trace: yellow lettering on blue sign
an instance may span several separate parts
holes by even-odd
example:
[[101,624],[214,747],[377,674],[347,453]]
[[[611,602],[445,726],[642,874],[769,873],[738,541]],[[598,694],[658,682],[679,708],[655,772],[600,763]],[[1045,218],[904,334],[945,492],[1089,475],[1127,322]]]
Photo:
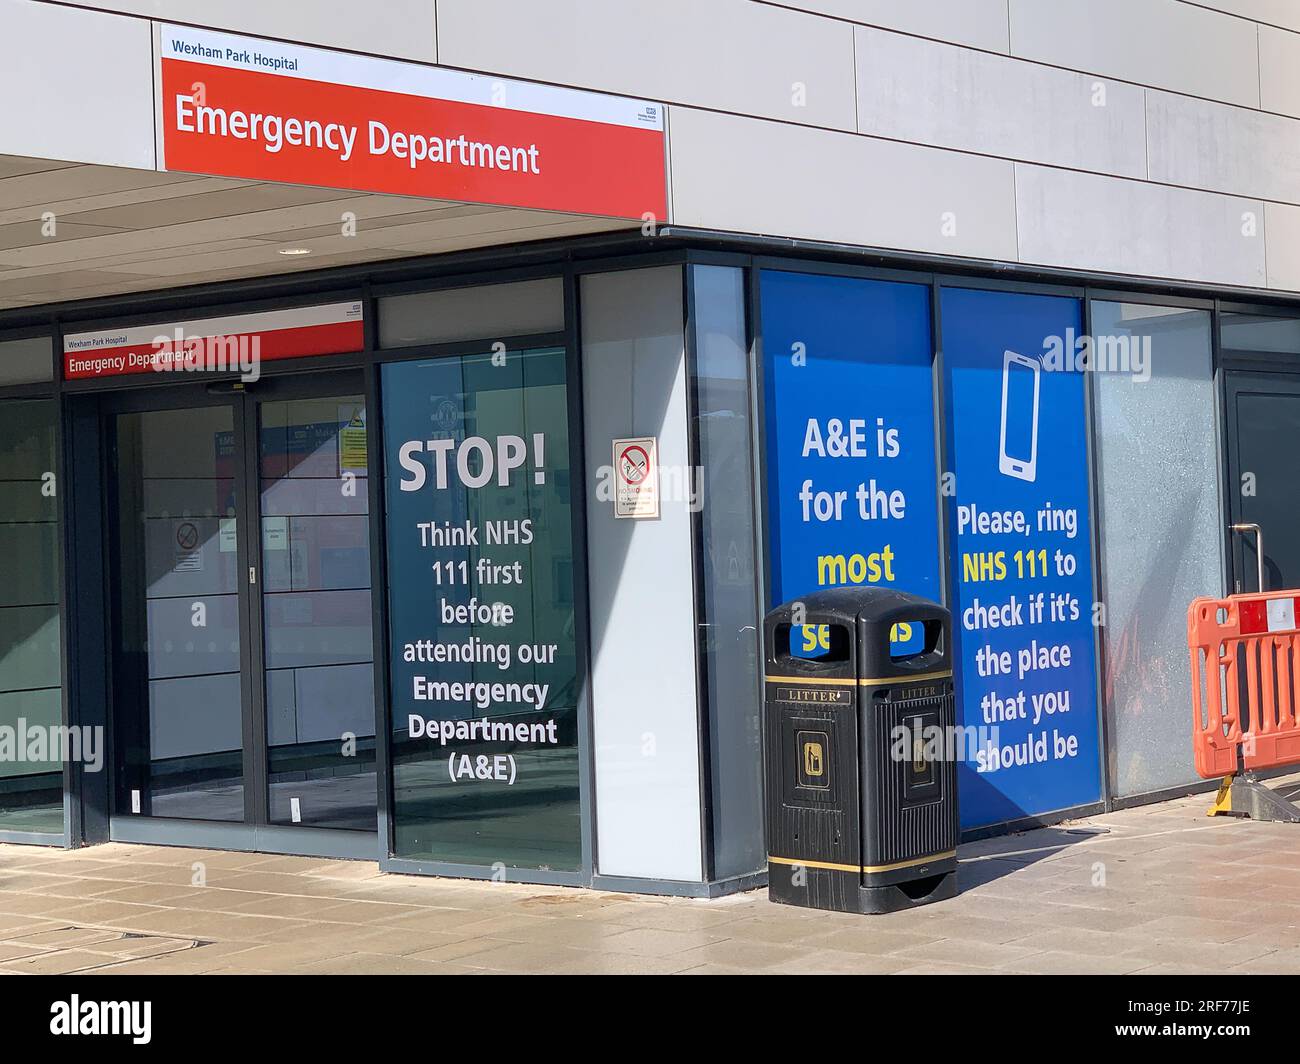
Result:
[[830,625],[802,625],[803,643],[802,651],[809,653],[819,649],[829,651],[830,647]]

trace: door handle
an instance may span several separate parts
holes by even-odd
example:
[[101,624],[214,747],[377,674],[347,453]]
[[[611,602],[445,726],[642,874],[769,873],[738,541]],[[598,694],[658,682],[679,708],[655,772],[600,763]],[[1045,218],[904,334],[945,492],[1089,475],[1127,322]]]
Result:
[[248,578],[250,586],[256,585],[256,570],[255,566],[249,566],[248,573]]
[[1236,523],[1230,526],[1230,531],[1241,534],[1253,533],[1255,540],[1255,546],[1257,558],[1257,590],[1261,593],[1265,591],[1263,542],[1261,526],[1256,523]]

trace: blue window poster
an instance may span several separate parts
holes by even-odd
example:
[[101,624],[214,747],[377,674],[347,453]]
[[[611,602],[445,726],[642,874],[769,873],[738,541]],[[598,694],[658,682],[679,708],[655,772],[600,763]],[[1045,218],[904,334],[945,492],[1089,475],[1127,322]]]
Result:
[[958,719],[965,744],[958,773],[962,827],[989,825],[1098,801],[1101,793],[1096,681],[1085,379],[1079,369],[1062,369],[1044,354],[1071,344],[1082,331],[1080,302],[1071,298],[948,288],[941,293],[947,435],[951,469],[945,492],[954,591],[953,612]]
[[[769,595],[773,603],[787,602],[829,586],[883,585],[941,600],[930,293],[929,286],[781,271],[760,272],[770,558]],[[895,633],[895,653],[911,652],[907,631]],[[910,639],[920,642],[919,627]]]

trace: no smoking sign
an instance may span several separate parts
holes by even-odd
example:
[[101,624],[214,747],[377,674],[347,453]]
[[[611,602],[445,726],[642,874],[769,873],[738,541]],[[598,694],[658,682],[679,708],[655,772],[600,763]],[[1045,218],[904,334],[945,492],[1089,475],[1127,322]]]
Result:
[[616,518],[655,518],[659,517],[657,442],[655,437],[617,439],[613,441],[613,462],[615,477],[614,505]]
[[188,520],[182,520],[174,524],[174,555],[172,572],[196,572],[203,570],[203,556],[200,533],[196,524]]

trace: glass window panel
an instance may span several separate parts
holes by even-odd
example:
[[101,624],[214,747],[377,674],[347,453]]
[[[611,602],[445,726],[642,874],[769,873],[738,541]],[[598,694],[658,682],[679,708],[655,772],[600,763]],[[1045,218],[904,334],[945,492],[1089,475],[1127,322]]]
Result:
[[1221,346],[1224,353],[1236,355],[1265,354],[1300,354],[1300,317],[1242,313],[1223,313],[1221,317]]
[[115,742],[118,759],[116,813],[233,821],[244,820],[239,579],[236,527],[234,418],[232,408],[224,405],[117,415],[115,436],[116,562]]
[[142,529],[142,542],[146,571],[150,576],[149,600],[181,599],[190,600],[197,596],[232,595],[237,594],[239,565],[235,539],[233,518],[199,516],[154,517],[146,515]]
[[0,524],[0,557],[7,559],[0,589],[0,607],[17,607],[57,602],[59,574],[57,527],[53,520],[21,521],[10,513]]
[[350,664],[370,661],[373,653],[371,626],[371,598],[369,589],[358,591],[291,592],[268,594],[264,599],[267,668],[299,668],[332,664]]
[[0,386],[44,382],[53,380],[53,342],[49,336],[41,336],[0,342]]
[[262,512],[263,516],[324,515],[358,515],[365,517],[368,512],[368,496],[362,489],[365,483],[363,472],[357,471],[357,491],[346,494],[340,491],[338,482],[332,479],[315,480],[282,478],[269,480],[264,478],[262,484]]
[[0,664],[0,676],[5,690],[28,690],[61,687],[60,614],[57,604],[0,608],[0,648],[5,648]]
[[1195,596],[1221,594],[1223,573],[1214,390],[1211,371],[1211,317],[1208,311],[1112,302],[1092,303],[1094,343],[1120,341],[1130,352],[1130,366],[1145,365],[1150,373],[1098,372],[1094,375],[1104,594],[1106,614],[1103,688],[1109,727],[1111,785],[1117,795],[1133,795],[1194,782],[1188,719],[1191,696],[1187,661],[1186,607]]
[[368,445],[365,402],[358,394],[260,403],[259,424],[263,608],[269,762],[269,818],[274,822],[371,831],[377,828],[374,729],[373,645],[367,474]]
[[[0,761],[0,830],[60,834],[64,831],[62,764],[49,758],[34,760],[25,755],[23,760]],[[36,690],[0,692],[0,724],[15,728],[22,720],[29,736],[34,729],[48,729],[60,724],[62,719],[62,690],[58,686]]]
[[0,479],[0,512],[12,523],[49,523],[57,520],[56,500],[53,492],[33,492],[30,486],[32,482],[41,480],[39,476],[26,479]]
[[[501,365],[485,354],[384,366],[390,624],[392,651],[395,852],[405,858],[487,866],[577,870],[581,862],[576,670],[566,358],[562,349],[510,353]],[[518,466],[482,480],[481,457],[467,457],[462,480],[454,454],[442,488],[432,464],[420,490],[403,489],[410,468],[398,460],[404,445],[436,439],[457,447],[474,439],[488,441],[495,459],[505,438],[523,442]],[[449,685],[421,698],[416,678]],[[488,606],[488,614],[455,615],[472,602]]]
[[559,277],[535,280],[449,289],[381,298],[379,302],[379,343],[383,348],[488,338],[559,332],[564,329],[563,283]]
[[[59,532],[57,522],[55,475],[56,404],[50,400],[24,401],[0,401],[0,728],[49,728],[62,723],[62,664],[59,604]],[[61,760],[0,760],[0,830],[62,833],[64,827]],[[0,344],[0,382],[4,382],[4,361],[12,351]]]
[[239,770],[242,741],[241,685],[238,672],[149,681],[148,697],[149,721],[149,755],[152,767],[148,811],[153,816],[209,820],[242,821],[244,817],[244,790]]
[[761,687],[759,680],[759,625],[754,548],[753,447],[744,302],[743,271],[732,267],[693,267],[696,337],[696,426],[699,436],[703,548],[700,587],[703,609],[701,639],[708,681],[708,708],[712,741],[714,873],[720,878],[753,872],[765,864],[762,792]]
[[214,596],[187,596],[176,598],[149,598],[147,605],[148,657],[148,674],[151,679],[184,676],[238,673],[240,667],[239,628],[239,599],[234,594]]
[[[291,709],[276,726],[286,742],[333,742],[346,733],[369,737],[374,735],[373,667],[370,663],[275,671],[277,685],[288,682],[281,708]],[[310,708],[310,712],[298,713],[298,706]]]
[[1231,501],[1233,521],[1259,525],[1264,553],[1260,559],[1256,536],[1249,532],[1233,534],[1229,544],[1232,551],[1232,591],[1250,593],[1260,590],[1276,591],[1300,586],[1300,537],[1293,533],[1300,520],[1297,505],[1294,451],[1277,443],[1300,438],[1300,406],[1290,374],[1251,374],[1231,372],[1227,378],[1230,431],[1235,437],[1228,483],[1242,486]]

